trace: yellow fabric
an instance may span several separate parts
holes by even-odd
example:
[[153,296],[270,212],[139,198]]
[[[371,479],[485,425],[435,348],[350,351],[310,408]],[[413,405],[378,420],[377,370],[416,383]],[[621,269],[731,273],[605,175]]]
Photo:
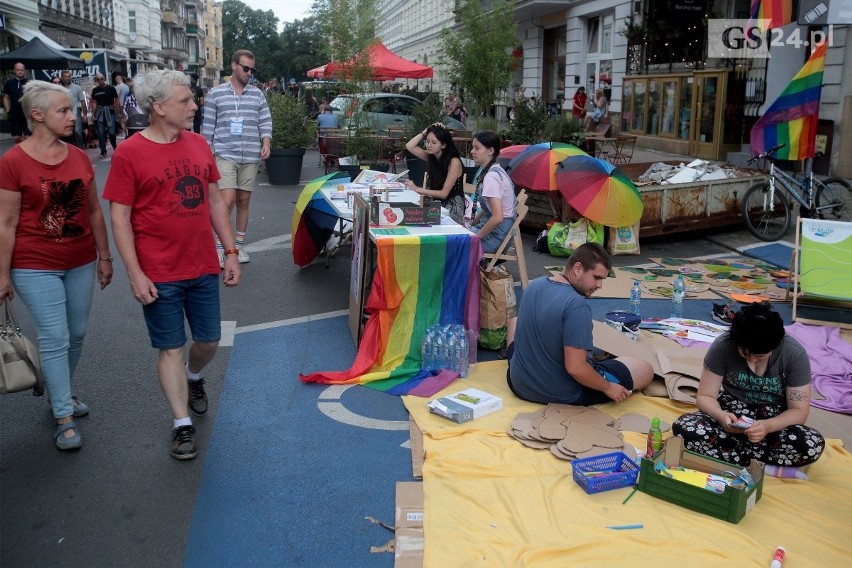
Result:
[[[503,361],[475,364],[469,378],[454,383],[436,396],[441,396],[472,387],[503,397],[504,410],[461,425],[429,413],[423,398],[407,396],[402,399],[424,434],[425,461],[423,469],[425,548],[423,566],[507,567],[626,566],[767,566],[777,545],[786,546],[785,568],[841,566],[850,565],[849,540],[852,533],[852,459],[839,440],[829,440],[824,454],[818,462],[806,468],[810,481],[765,478],[762,498],[739,524],[731,524],[637,492],[626,505],[621,502],[631,493],[629,488],[588,495],[572,480],[570,463],[556,458],[549,451],[528,449],[505,433],[517,412],[534,411],[542,406],[518,400],[508,389],[505,377],[506,365]],[[614,417],[629,413],[657,416],[669,422],[695,407],[636,394],[624,403],[597,406]],[[638,447],[645,443],[643,433],[625,433],[625,440]],[[644,524],[643,529],[615,531],[606,525]]]

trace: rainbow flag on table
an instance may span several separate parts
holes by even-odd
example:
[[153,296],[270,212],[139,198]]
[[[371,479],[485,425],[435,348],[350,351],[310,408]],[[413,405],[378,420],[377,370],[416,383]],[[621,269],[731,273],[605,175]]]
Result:
[[816,47],[809,59],[779,96],[757,121],[751,130],[750,140],[752,154],[757,155],[778,144],[787,144],[777,152],[776,157],[783,160],[802,160],[813,156],[815,149],[815,143],[827,42],[823,42]]
[[330,384],[360,384],[392,394],[431,396],[459,375],[446,373],[437,374],[421,370],[421,342],[426,329],[435,324],[461,324],[479,334],[479,261],[483,255],[479,237],[467,235],[436,236],[381,238],[377,240],[377,264],[371,291],[366,306],[369,315],[353,366],[349,370],[337,372],[318,372],[300,376],[300,381]]
[[759,20],[769,20],[767,30],[781,27],[793,21],[793,0],[753,0],[750,12],[750,23]]

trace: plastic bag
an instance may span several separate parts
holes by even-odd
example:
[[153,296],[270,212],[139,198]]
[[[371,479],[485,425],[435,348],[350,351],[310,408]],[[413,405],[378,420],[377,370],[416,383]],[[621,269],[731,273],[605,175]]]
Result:
[[551,256],[566,257],[570,256],[574,249],[587,242],[604,243],[604,231],[602,225],[592,222],[585,218],[581,218],[578,220],[567,224],[555,222],[548,232],[548,246]]
[[640,255],[639,234],[639,223],[638,221],[632,225],[624,227],[608,227],[607,248],[608,252],[612,255]]

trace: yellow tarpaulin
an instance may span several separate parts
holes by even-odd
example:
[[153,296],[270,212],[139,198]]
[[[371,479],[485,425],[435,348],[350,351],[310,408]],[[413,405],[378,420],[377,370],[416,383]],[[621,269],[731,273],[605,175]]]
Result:
[[[839,440],[829,440],[824,454],[819,461],[805,469],[810,481],[765,478],[763,497],[739,524],[731,524],[666,502],[638,491],[625,505],[621,502],[631,493],[629,488],[588,495],[572,480],[570,463],[556,458],[548,451],[526,448],[506,433],[516,413],[534,411],[542,406],[520,401],[509,390],[505,380],[506,362],[477,363],[468,378],[454,383],[436,397],[473,387],[503,397],[504,410],[461,425],[429,413],[424,398],[403,397],[404,403],[424,433],[425,461],[423,471],[425,551],[424,566],[506,567],[625,566],[768,566],[777,545],[787,547],[784,568],[842,566],[851,562],[849,543],[852,532],[852,459]],[[597,407],[615,417],[633,412],[670,422],[693,407],[663,399],[634,395],[627,402]],[[625,440],[640,448],[646,439],[642,433],[625,433]],[[611,530],[606,526],[643,524],[642,530]]]

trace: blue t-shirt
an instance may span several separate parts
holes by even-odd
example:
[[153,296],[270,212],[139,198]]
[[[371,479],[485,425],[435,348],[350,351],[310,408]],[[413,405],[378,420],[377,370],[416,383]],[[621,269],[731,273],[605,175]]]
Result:
[[588,301],[569,284],[555,281],[548,277],[542,277],[532,281],[524,292],[519,309],[514,345],[514,352],[510,364],[510,373],[512,385],[517,394],[528,400],[542,403],[555,402],[574,404],[582,395],[582,386],[573,379],[565,369],[564,356],[564,346],[570,346],[586,350],[589,364],[593,364],[591,353],[593,349],[592,314]]
[[338,118],[336,115],[328,113],[322,113],[317,118],[317,124],[318,128],[338,128]]

